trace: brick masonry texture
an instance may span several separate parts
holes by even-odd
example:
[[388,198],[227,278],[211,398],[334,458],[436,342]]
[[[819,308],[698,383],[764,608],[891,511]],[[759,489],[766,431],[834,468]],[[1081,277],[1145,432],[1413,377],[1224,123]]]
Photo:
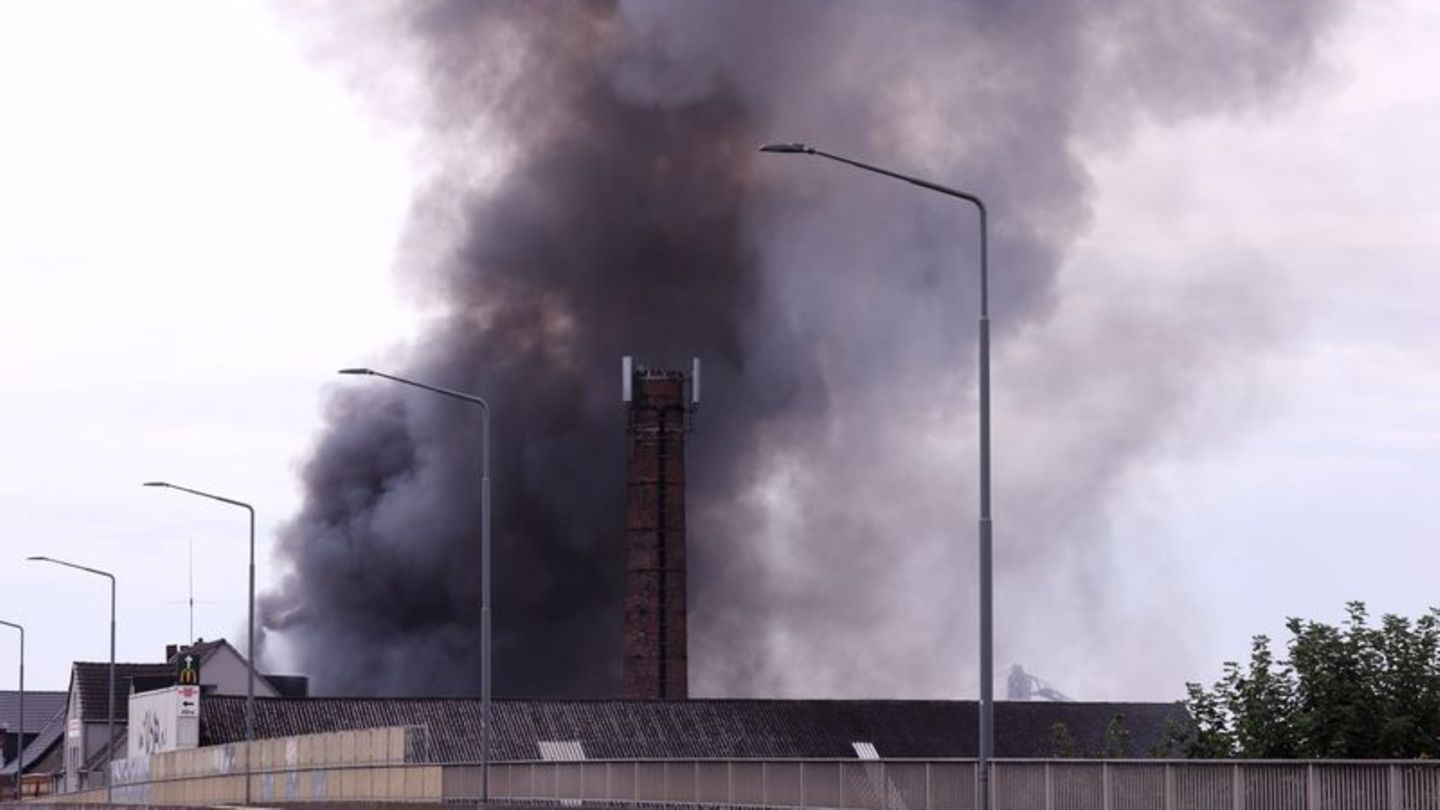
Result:
[[630,441],[627,473],[626,532],[626,581],[623,677],[626,698],[682,699],[688,696],[688,665],[686,624],[685,443],[688,409],[685,394],[685,375],[677,372],[638,371],[634,374],[629,417]]

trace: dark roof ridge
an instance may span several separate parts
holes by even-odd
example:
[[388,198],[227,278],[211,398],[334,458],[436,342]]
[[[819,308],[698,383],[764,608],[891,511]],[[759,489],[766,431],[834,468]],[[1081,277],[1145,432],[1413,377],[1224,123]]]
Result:
[[[153,661],[139,662],[116,661],[115,665],[117,669],[121,667],[172,667],[171,663],[162,661],[158,662]],[[108,667],[111,663],[108,661],[74,661],[73,666],[85,666]]]
[[[977,699],[905,698],[858,699],[842,698],[761,698],[693,697],[682,700],[639,698],[561,698],[539,697],[493,697],[495,703],[608,704],[645,704],[668,705],[693,704],[836,704],[859,705],[972,705],[977,703]],[[303,698],[257,696],[257,700],[362,701],[448,701],[475,702],[481,700],[480,696],[368,695],[311,695]],[[1000,700],[995,703],[1010,706],[1031,706],[1048,709],[1070,706],[1078,707],[1125,706],[1148,707],[1177,705],[1183,701],[1176,699],[1149,701],[1107,701],[1101,700],[1045,701]],[[209,699],[244,699],[244,695],[213,695]]]

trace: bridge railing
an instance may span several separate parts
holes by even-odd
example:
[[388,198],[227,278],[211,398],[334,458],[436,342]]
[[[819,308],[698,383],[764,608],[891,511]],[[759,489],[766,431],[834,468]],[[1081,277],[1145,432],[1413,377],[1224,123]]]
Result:
[[[1440,810],[1440,761],[1252,761],[1090,760],[997,760],[993,767],[992,810]],[[839,810],[976,810],[974,760],[890,760],[647,760],[503,763],[491,765],[491,798],[531,801],[652,803],[780,808],[835,808]],[[475,765],[446,765],[441,792],[448,801],[478,797],[481,773]]]

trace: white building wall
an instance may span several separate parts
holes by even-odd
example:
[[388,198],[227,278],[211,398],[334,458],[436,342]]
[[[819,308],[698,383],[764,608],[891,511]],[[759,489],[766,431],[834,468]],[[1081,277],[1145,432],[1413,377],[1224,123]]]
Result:
[[82,765],[82,755],[85,743],[84,724],[80,721],[81,709],[78,684],[72,679],[71,691],[69,696],[63,750],[65,789],[69,791],[79,790],[79,770]]
[[[204,660],[201,670],[201,683],[207,686],[214,686],[216,694],[242,696],[247,694],[248,673],[246,663],[240,655],[228,646],[222,645],[213,651],[209,658]],[[257,697],[277,697],[277,693],[264,678],[257,673],[255,685],[255,693]]]

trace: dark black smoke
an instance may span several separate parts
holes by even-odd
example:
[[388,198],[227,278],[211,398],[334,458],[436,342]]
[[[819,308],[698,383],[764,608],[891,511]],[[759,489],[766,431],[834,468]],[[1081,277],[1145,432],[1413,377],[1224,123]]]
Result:
[[[706,362],[705,401],[691,441],[692,682],[709,694],[956,694],[973,626],[973,378],[976,238],[973,213],[946,200],[805,158],[759,155],[761,141],[801,139],[957,184],[983,195],[993,207],[993,308],[1001,347],[1056,307],[1053,282],[1066,249],[1087,224],[1089,181],[1081,155],[1088,144],[1117,144],[1136,122],[1253,106],[1272,97],[1310,64],[1338,3],[1092,1],[1088,2],[493,2],[437,0],[380,7],[333,3],[308,20],[332,32],[323,45],[368,89],[419,84],[419,93],[375,89],[384,109],[423,125],[432,180],[416,200],[400,268],[439,315],[393,372],[487,396],[493,404],[497,694],[610,695],[618,687],[624,443],[617,363],[628,353],[655,367]],[[290,573],[265,603],[266,628],[284,637],[321,693],[458,694],[478,692],[479,416],[475,409],[378,380],[337,389],[328,408],[328,427],[303,471],[306,502],[279,542]],[[1160,434],[1195,381],[1188,374],[1159,368],[1128,442],[1097,442],[1040,516],[999,494],[1000,565],[1021,580],[1051,548],[1093,523],[1107,486]],[[1060,581],[1097,616],[1110,611],[1084,570]],[[1009,450],[1027,437],[996,437]]]

